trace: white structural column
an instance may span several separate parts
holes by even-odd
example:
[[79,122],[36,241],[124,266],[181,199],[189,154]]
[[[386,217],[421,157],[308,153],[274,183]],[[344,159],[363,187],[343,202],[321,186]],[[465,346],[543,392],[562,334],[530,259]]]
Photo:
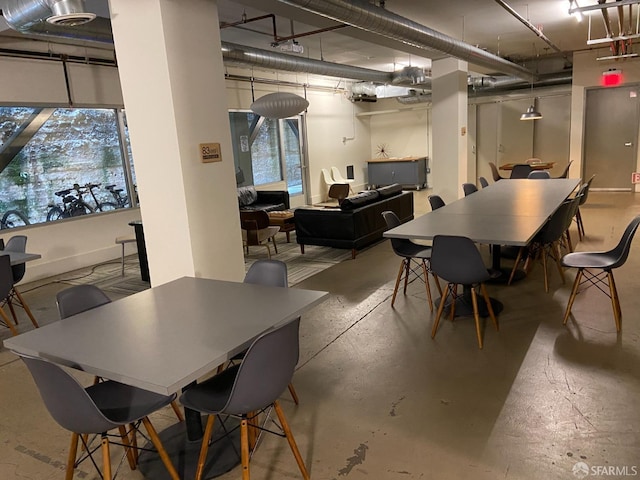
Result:
[[431,185],[435,194],[442,196],[445,201],[451,201],[463,196],[461,185],[467,181],[468,172],[467,157],[467,118],[468,114],[467,75],[467,62],[452,58],[433,61],[432,68],[432,143],[433,158],[431,162]]
[[[159,285],[183,276],[191,276],[230,280],[242,280],[244,267],[231,142],[218,21],[217,2],[210,0],[110,0],[111,17],[117,58],[133,153],[152,284]],[[201,163],[200,144],[220,143],[222,162]]]

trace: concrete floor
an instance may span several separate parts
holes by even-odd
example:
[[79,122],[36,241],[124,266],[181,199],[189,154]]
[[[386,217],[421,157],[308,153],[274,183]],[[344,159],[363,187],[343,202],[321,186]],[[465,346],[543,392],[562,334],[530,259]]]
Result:
[[[390,299],[399,262],[387,240],[360,253],[356,259],[345,261],[300,283],[295,287],[331,291],[330,299],[303,317],[301,328],[301,356],[294,382],[302,403],[296,407],[285,393],[281,401],[313,479],[546,479],[583,478],[572,471],[578,462],[586,463],[592,477],[640,476],[640,277],[640,237],[636,238],[628,262],[615,272],[623,310],[622,334],[616,334],[610,300],[593,288],[577,297],[573,318],[565,328],[562,317],[575,272],[565,271],[566,284],[562,284],[557,270],[550,270],[550,293],[544,293],[541,264],[536,264],[529,277],[512,286],[489,286],[490,294],[504,303],[499,333],[486,322],[484,350],[478,350],[472,318],[443,321],[435,341],[430,338],[432,321],[423,290],[417,282],[390,308]],[[4,348],[0,348],[0,479],[62,479],[69,437],[48,415],[23,364]],[[587,236],[578,246],[578,250],[602,250],[614,246],[630,219],[640,214],[640,205],[635,194],[591,192],[588,202],[582,209]],[[252,459],[252,472],[255,479],[301,478],[285,440],[267,435]],[[55,320],[54,295],[66,285],[42,282],[47,284],[24,295],[43,324]],[[175,422],[170,409],[151,417],[159,428]],[[416,193],[416,214],[428,211],[425,191]],[[124,465],[120,473],[122,480],[143,478]],[[83,465],[76,478],[96,478],[89,465]],[[238,467],[219,479],[241,478]],[[23,319],[21,329],[31,328]],[[35,285],[24,285],[25,292]]]

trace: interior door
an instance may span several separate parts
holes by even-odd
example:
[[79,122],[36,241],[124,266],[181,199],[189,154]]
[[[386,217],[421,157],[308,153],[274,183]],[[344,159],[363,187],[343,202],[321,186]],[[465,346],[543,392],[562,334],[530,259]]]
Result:
[[637,145],[639,121],[638,94],[639,86],[625,86],[616,88],[600,88],[588,90],[586,99],[584,163],[584,173],[583,178],[587,179],[596,174],[591,188],[598,189],[630,191],[632,187],[631,180],[631,173],[635,171],[637,152]]

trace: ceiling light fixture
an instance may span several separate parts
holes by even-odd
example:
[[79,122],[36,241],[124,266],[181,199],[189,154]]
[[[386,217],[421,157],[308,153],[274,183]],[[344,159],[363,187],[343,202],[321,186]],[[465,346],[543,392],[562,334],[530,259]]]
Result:
[[[523,121],[532,120],[537,120],[543,118],[542,114],[535,108],[536,98],[533,94],[534,80],[534,76],[532,73],[531,86],[531,93],[533,98],[531,106],[520,116],[520,120],[525,120]],[[534,45],[534,52],[535,50],[535,43]]]
[[308,108],[309,102],[304,98],[295,94],[283,92],[278,92],[265,95],[254,101],[250,107],[251,111],[264,117],[278,119],[291,117],[299,114]]

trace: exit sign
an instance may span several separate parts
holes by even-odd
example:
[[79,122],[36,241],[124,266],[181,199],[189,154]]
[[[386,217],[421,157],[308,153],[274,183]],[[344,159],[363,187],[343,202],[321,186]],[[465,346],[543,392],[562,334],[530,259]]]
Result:
[[640,182],[640,172],[635,172],[631,174],[631,180],[633,184],[639,184]]

